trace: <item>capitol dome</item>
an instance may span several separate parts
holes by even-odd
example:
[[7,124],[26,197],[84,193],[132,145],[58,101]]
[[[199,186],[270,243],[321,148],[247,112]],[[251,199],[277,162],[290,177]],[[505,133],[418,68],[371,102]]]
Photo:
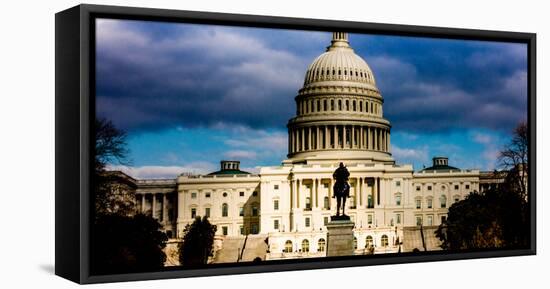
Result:
[[287,126],[289,135],[288,152],[286,163],[332,163],[336,162],[357,163],[373,162],[394,163],[390,150],[390,122],[383,117],[383,99],[376,85],[375,77],[367,62],[354,52],[348,40],[348,34],[343,32],[333,32],[331,43],[323,54],[317,57],[307,69],[303,86],[295,97],[296,105],[296,116],[290,119]]
[[376,88],[376,83],[372,71],[367,63],[361,57],[356,54],[349,44],[347,37],[347,33],[334,33],[333,39],[330,46],[328,46],[326,52],[316,58],[307,69],[304,86],[316,84],[316,82],[337,81],[347,81],[359,84],[364,84],[372,88]]

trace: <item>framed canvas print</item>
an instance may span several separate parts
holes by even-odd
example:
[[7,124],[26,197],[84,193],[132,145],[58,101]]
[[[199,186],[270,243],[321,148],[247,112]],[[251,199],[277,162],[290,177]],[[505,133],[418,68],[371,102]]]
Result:
[[56,274],[79,283],[88,283],[373,265],[536,254],[535,119],[535,34],[367,23],[89,5],[82,5],[56,13]]

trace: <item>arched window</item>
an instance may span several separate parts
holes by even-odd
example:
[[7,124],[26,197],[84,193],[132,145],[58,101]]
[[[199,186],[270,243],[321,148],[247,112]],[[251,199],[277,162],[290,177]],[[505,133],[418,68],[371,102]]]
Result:
[[338,110],[342,110],[342,101],[340,100],[338,100]]
[[292,241],[288,240],[285,242],[285,246],[284,251],[286,253],[291,253],[293,250],[293,246]]
[[309,241],[306,239],[305,238],[302,242],[302,252],[309,252]]
[[349,100],[346,100],[345,103],[345,110],[349,110],[348,111],[350,110]]
[[383,247],[387,247],[388,245],[388,236],[386,235],[382,235],[381,240],[381,246]]
[[361,113],[363,110],[363,103],[361,100],[359,103],[359,109]]
[[328,196],[325,196],[324,199],[324,208],[326,209],[330,209],[330,200]]
[[323,111],[326,111],[327,109],[327,100],[324,100],[323,103]]
[[373,247],[374,243],[373,242],[373,237],[369,235],[369,236],[366,237],[366,244],[365,246],[366,248]]
[[228,207],[227,203],[223,203],[222,206],[222,217],[227,217],[228,215]]
[[334,101],[332,98],[330,101],[331,106],[330,110],[334,111],[335,107],[334,106]]
[[445,195],[441,195],[440,199],[441,207],[442,208],[446,208],[447,201],[447,197]]
[[318,112],[320,111],[320,107],[321,101],[319,100],[317,100],[317,105],[315,111]]
[[355,236],[353,239],[353,243],[354,249],[357,249],[357,239]]
[[352,104],[353,106],[353,111],[356,111],[356,102],[354,99]]
[[318,250],[316,251],[320,252],[324,252],[325,250],[326,243],[325,239],[322,238],[318,240]]

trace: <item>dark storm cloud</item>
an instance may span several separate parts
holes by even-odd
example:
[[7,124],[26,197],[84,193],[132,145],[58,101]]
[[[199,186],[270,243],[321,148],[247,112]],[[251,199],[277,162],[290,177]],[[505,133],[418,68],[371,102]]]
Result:
[[[295,110],[294,97],[301,86],[307,65],[329,44],[330,34],[294,31],[156,23],[152,22],[117,21],[103,20],[98,27],[97,69],[97,106],[98,114],[114,120],[117,125],[129,130],[152,130],[178,126],[192,127],[231,123],[257,128],[274,127],[282,129]],[[395,128],[407,130],[438,131],[476,127],[507,130],[526,117],[526,47],[521,45],[483,42],[380,36],[365,36],[351,35],[350,40],[357,53],[369,63],[374,72],[379,87],[385,99],[384,112]]]
[[439,131],[460,128],[472,128],[481,127],[499,130],[509,130],[526,117],[527,94],[526,45],[471,41],[409,38],[403,37],[369,36],[357,38],[358,52],[362,51],[375,74],[378,85],[385,99],[385,114],[398,129],[418,131]]
[[[295,111],[293,100],[302,81],[309,57],[305,57],[281,48],[272,48],[260,39],[248,36],[245,32],[251,29],[152,23],[126,22],[104,20],[99,25],[98,31],[97,76],[98,114],[114,120],[117,125],[129,130],[154,129],[172,126],[209,126],[220,122],[244,124],[254,127],[271,127],[284,125]],[[288,37],[315,40],[315,35],[302,32],[287,32]]]

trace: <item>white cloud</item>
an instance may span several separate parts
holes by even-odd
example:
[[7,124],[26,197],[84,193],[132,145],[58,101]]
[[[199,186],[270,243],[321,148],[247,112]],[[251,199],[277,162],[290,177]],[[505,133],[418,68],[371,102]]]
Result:
[[187,164],[186,166],[142,166],[134,167],[118,165],[112,166],[108,166],[107,169],[121,171],[136,179],[171,179],[175,178],[182,173],[202,174],[206,174],[211,172],[217,170],[217,166],[211,163],[205,162],[195,162]]
[[482,144],[488,144],[492,142],[492,138],[490,135],[481,133],[479,132],[477,132],[473,134],[472,139],[476,142]]
[[252,151],[240,150],[230,150],[232,151],[228,151],[223,155],[227,158],[234,159],[232,160],[251,159],[256,159],[257,155],[256,152]]
[[396,159],[413,160],[420,161],[424,161],[428,159],[428,151],[427,147],[417,148],[401,148],[394,145],[392,145],[391,151],[393,155]]

